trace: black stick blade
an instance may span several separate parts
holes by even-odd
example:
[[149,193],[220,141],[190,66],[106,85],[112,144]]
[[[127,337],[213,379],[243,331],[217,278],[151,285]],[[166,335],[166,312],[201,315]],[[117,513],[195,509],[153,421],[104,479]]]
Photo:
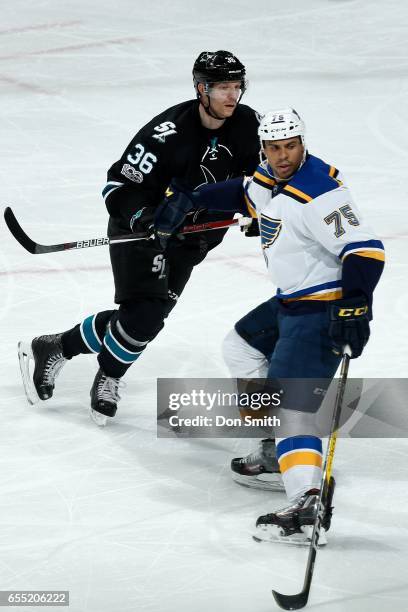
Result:
[[309,591],[303,591],[297,594],[291,595],[285,595],[273,590],[271,590],[277,604],[282,608],[286,610],[297,610],[302,608],[306,606],[308,599]]
[[4,213],[4,218],[7,226],[11,233],[14,237],[26,250],[32,254],[37,254],[37,244],[29,238],[19,224],[11,208],[6,206]]

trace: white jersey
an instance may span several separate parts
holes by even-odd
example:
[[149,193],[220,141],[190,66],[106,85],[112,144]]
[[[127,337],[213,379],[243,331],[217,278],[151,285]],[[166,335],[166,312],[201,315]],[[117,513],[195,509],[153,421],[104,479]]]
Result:
[[383,246],[372,230],[364,221],[338,171],[318,158],[308,155],[300,170],[282,187],[273,177],[267,162],[262,163],[251,178],[246,180],[244,187],[247,206],[252,216],[258,216],[262,247],[272,282],[277,286],[277,294],[279,298],[291,300],[329,300],[342,298],[342,261],[351,253],[370,258],[384,260]]

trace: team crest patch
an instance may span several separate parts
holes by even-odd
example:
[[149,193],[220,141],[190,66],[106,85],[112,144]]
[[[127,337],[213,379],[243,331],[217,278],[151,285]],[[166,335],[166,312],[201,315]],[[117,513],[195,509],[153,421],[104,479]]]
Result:
[[261,218],[260,229],[262,248],[264,249],[268,248],[275,242],[279,235],[281,231],[282,225],[282,221],[278,219],[274,219],[267,216],[261,213]]
[[132,181],[137,183],[141,183],[143,180],[143,174],[132,166],[128,164],[124,164],[121,170],[121,174],[122,174]]

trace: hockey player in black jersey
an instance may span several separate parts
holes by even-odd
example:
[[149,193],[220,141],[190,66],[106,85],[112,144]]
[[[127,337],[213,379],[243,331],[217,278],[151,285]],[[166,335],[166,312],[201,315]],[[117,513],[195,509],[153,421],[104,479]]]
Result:
[[[108,236],[140,232],[151,232],[152,240],[114,244],[109,248],[115,285],[115,301],[119,309],[103,311],[89,316],[81,323],[61,334],[36,337],[29,345],[19,344],[20,363],[28,399],[33,402],[38,398],[45,400],[52,396],[56,377],[65,361],[81,353],[94,353],[98,355],[99,368],[91,390],[91,415],[98,424],[104,425],[108,417],[114,417],[117,408],[119,381],[133,362],[137,360],[164,325],[164,320],[175,305],[196,265],[203,261],[209,251],[221,242],[226,230],[198,233],[187,237],[181,242],[178,238],[167,241],[165,232],[161,231],[159,240],[155,234],[155,214],[172,180],[176,179],[193,188],[209,183],[250,174],[254,171],[259,160],[258,120],[256,111],[240,102],[246,88],[246,73],[244,65],[231,53],[226,51],[204,52],[194,62],[193,75],[196,98],[171,107],[155,117],[137,132],[120,159],[109,170],[103,194],[109,215]],[[33,378],[29,374],[28,361],[34,359],[35,368]]]

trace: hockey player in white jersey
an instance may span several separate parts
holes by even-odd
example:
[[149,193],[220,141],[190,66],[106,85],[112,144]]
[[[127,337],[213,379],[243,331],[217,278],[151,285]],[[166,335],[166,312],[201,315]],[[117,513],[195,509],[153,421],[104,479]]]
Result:
[[[384,263],[384,246],[363,219],[348,189],[337,169],[306,151],[304,122],[292,108],[268,112],[260,123],[259,133],[265,159],[258,167],[253,176],[242,181],[238,179],[205,187],[194,193],[178,188],[168,201],[168,216],[172,219],[182,200],[190,199],[192,206],[209,210],[235,210],[258,219],[261,245],[272,281],[278,287],[276,296],[257,307],[238,321],[224,342],[224,356],[233,378],[302,379],[305,385],[291,406],[284,406],[286,435],[276,439],[276,457],[273,441],[263,441],[262,450],[251,457],[234,459],[232,466],[235,473],[249,480],[267,472],[276,474],[278,465],[289,502],[288,507],[259,517],[256,526],[258,539],[306,542],[314,520],[322,470],[322,442],[314,430],[313,417],[320,403],[313,394],[314,379],[329,381],[335,376],[345,345],[351,346],[351,358],[359,357],[369,338],[373,291],[381,275]],[[327,530],[330,526],[331,504],[329,499],[322,525]]]

